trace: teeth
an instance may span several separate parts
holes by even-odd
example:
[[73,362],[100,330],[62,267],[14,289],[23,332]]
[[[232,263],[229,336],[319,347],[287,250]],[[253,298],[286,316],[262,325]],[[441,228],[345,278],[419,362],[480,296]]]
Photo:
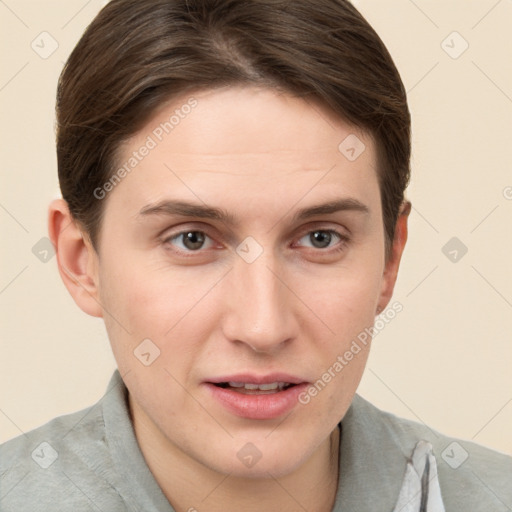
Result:
[[230,387],[244,387],[244,384],[242,383],[234,382],[230,382],[228,383]]
[[257,387],[262,390],[274,390],[278,388],[279,387],[279,383],[275,382],[276,383],[262,384]]
[[279,391],[283,389],[290,384],[283,382],[277,382],[265,384],[259,384],[261,385],[249,383],[235,382],[228,382],[230,387],[239,388],[244,388],[248,390],[258,390],[266,391],[279,389]]

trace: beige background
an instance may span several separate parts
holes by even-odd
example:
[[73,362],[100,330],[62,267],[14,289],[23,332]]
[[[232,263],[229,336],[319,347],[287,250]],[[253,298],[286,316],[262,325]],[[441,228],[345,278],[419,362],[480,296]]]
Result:
[[[512,239],[512,0],[358,0],[356,4],[388,46],[407,87],[413,119],[413,179],[408,194],[414,206],[410,221],[410,237],[394,298],[403,304],[404,310],[375,338],[374,347],[359,392],[379,407],[426,424],[446,434],[476,442],[512,454],[512,272],[511,265]],[[98,0],[0,0],[0,33],[3,40],[0,84],[2,185],[0,189],[0,220],[2,232],[0,291],[2,350],[0,361],[0,441],[34,428],[54,417],[86,407],[101,397],[115,365],[101,320],[88,317],[75,305],[58,277],[55,258],[42,263],[31,250],[47,234],[46,211],[49,201],[58,194],[54,140],[54,101],[57,79],[65,60],[85,28],[105,2]],[[441,249],[454,236],[468,247],[468,252],[456,262],[451,262]],[[58,42],[58,49],[44,60],[31,47],[45,38],[45,50],[52,49],[49,36],[38,36],[45,30]],[[455,59],[466,43],[469,48]]]

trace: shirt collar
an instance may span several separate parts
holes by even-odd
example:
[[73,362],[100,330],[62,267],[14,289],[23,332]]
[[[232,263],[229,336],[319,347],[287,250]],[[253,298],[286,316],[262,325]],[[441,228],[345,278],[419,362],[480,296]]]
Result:
[[339,477],[338,488],[333,512],[373,512],[377,505],[379,510],[393,510],[398,498],[407,463],[407,457],[403,452],[394,433],[386,422],[381,418],[380,411],[356,394],[346,414],[341,422],[342,430],[339,459]]
[[128,391],[117,369],[111,378],[105,395],[103,399],[103,415],[107,440],[118,477],[114,485],[125,500],[135,510],[143,510],[147,512],[175,512],[169,503],[148,467],[136,439],[132,422],[130,416],[128,400]]

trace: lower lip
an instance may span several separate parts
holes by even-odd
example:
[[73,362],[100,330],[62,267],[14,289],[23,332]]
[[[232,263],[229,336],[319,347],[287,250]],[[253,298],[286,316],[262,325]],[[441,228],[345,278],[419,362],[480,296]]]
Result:
[[215,399],[229,411],[234,414],[243,418],[263,420],[277,418],[291,411],[298,403],[298,396],[309,385],[306,383],[301,383],[279,392],[268,394],[244,394],[228,388],[222,388],[210,383],[205,383],[205,385]]

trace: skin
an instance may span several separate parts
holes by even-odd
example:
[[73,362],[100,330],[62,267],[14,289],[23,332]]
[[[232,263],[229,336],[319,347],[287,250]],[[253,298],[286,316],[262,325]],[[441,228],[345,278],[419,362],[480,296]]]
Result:
[[[50,207],[49,224],[62,278],[77,304],[89,315],[103,317],[116,361],[130,394],[130,407],[136,435],[144,456],[161,489],[178,512],[191,509],[227,512],[237,510],[291,511],[301,507],[322,512],[332,509],[337,488],[339,438],[337,425],[349,407],[363,373],[369,350],[364,349],[306,405],[298,403],[288,416],[272,420],[250,420],[233,415],[212,399],[202,383],[205,379],[246,371],[261,375],[280,370],[314,383],[389,303],[406,240],[409,202],[401,210],[390,256],[386,260],[380,192],[377,179],[375,145],[370,135],[354,128],[319,105],[268,89],[234,87],[195,93],[198,104],[106,197],[97,253],[86,236],[70,216],[65,200],[55,200]],[[146,207],[171,198],[223,208],[238,218],[238,226],[217,220],[162,214],[139,214]],[[341,198],[352,198],[365,205],[368,211],[344,210],[294,222],[293,215],[299,209]],[[187,101],[190,95],[162,106],[149,123],[124,145],[122,162],[141,146],[156,126]],[[367,147],[355,161],[349,161],[337,148],[349,134],[355,134]],[[160,355],[147,367],[134,354],[134,349],[147,337],[160,349]],[[256,260],[248,264],[235,250],[250,235],[264,250]],[[245,467],[236,455],[247,442],[253,443],[263,455],[253,467]],[[195,249],[176,234],[189,230],[207,235],[203,246]],[[333,229],[349,239],[344,242],[336,236],[316,243],[312,231]]]

